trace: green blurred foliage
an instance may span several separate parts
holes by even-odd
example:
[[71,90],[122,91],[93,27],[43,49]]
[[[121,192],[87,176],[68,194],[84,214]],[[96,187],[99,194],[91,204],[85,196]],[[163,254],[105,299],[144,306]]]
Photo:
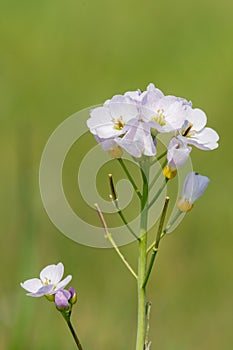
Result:
[[[18,282],[37,275],[42,266],[60,261],[64,262],[66,272],[73,274],[73,286],[78,289],[78,302],[72,319],[86,349],[117,349],[128,350],[134,348],[136,323],[136,288],[133,280],[112,249],[94,249],[74,243],[59,232],[49,220],[42,205],[38,185],[38,173],[40,158],[45,144],[53,130],[67,117],[80,109],[100,103],[115,94],[138,88],[144,89],[149,82],[153,82],[166,93],[185,97],[206,111],[210,125],[218,131],[221,137],[220,148],[213,152],[192,151],[192,157],[195,169],[211,178],[211,183],[205,195],[195,206],[176,231],[162,242],[161,249],[148,291],[148,298],[153,300],[151,331],[152,349],[174,350],[219,349],[229,350],[233,348],[232,323],[233,319],[232,276],[232,128],[233,54],[232,29],[233,3],[227,0],[216,2],[208,0],[186,1],[182,0],[172,1],[121,1],[50,0],[32,1],[1,0],[0,17],[0,95],[2,183],[1,190],[1,236],[0,335],[0,349],[19,350],[37,350],[75,348],[62,319],[53,306],[44,299],[26,298]],[[137,249],[135,243],[122,248],[132,264],[136,264]]]

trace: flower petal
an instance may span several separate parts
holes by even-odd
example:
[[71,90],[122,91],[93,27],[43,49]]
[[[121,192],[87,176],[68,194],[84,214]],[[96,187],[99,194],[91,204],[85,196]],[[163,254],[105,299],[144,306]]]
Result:
[[[186,142],[195,146],[200,149],[205,150],[212,150],[217,148],[218,146],[219,135],[218,135],[216,131],[212,129],[207,127],[200,131],[201,132],[196,133],[190,137],[188,137],[186,138]],[[184,137],[178,137],[181,138],[185,142]]]
[[[94,135],[98,135],[100,137],[107,137],[105,136],[101,135],[104,133],[104,135],[107,134],[102,130],[108,129],[107,133],[114,131],[113,126],[112,117],[108,108],[104,107],[97,107],[91,111],[91,116],[87,121],[87,125],[90,130]],[[110,134],[108,137],[111,137]]]
[[151,121],[151,127],[155,128],[160,132],[168,132],[175,131],[181,128],[184,122],[185,118],[185,107],[182,101],[166,96],[161,98],[154,104],[150,106],[145,105],[142,110],[143,116],[145,121]]
[[25,289],[27,291],[34,293],[38,291],[43,285],[40,279],[36,278],[34,278],[32,279],[31,279],[24,281],[26,282],[20,283],[21,287]]
[[115,140],[118,144],[120,146],[125,149],[128,153],[137,158],[141,157],[142,155],[143,154],[148,156],[152,156],[156,154],[156,149],[152,137],[150,133],[150,126],[148,123],[140,122],[135,119],[130,122],[130,125],[128,125],[128,131],[124,137],[122,138],[118,138]]
[[112,149],[117,145],[114,138],[104,139],[100,138],[97,136],[95,136],[96,141],[99,143],[103,150],[108,151],[106,150],[110,150]]
[[174,138],[170,141],[168,148],[167,157],[168,162],[168,166],[173,168],[176,169],[180,168],[183,164],[185,164],[189,157],[190,151],[191,153],[192,148],[181,142],[178,139]]
[[207,120],[206,114],[201,109],[197,108],[193,109],[191,107],[186,110],[187,111],[186,120],[188,120],[192,125],[192,129],[190,130],[194,130],[197,132],[198,132],[204,128],[206,124]]
[[46,267],[41,271],[40,276],[41,279],[44,284],[48,284],[46,283],[53,284],[57,284],[61,279],[64,273],[64,266],[61,262],[56,265],[50,265]]
[[61,289],[65,288],[72,279],[72,276],[70,275],[69,274],[66,278],[59,282],[56,286],[55,291],[57,291]]
[[183,190],[182,198],[192,204],[203,194],[207,187],[210,181],[208,177],[200,175],[200,174],[193,172],[192,172],[187,175],[184,183]]
[[58,308],[65,308],[69,306],[69,302],[68,300],[70,299],[71,295],[69,291],[65,290],[60,290],[56,292],[55,297],[55,303]]
[[133,103],[132,102],[128,103],[126,101],[124,102],[113,102],[109,103],[109,108],[112,118],[116,119],[116,120],[121,117],[124,122],[126,123],[131,119],[135,118],[137,116],[138,112],[137,106]]
[[53,291],[53,287],[55,287],[51,284],[49,285],[47,285],[42,287],[37,291],[33,293],[32,291],[32,293],[28,293],[27,296],[38,297],[45,296],[43,295],[50,294],[54,294],[52,293]]
[[136,102],[136,104],[140,104],[144,98],[147,93],[146,91],[142,92],[139,90],[135,90],[137,91],[130,91],[125,93],[124,96],[128,98],[129,98],[129,100],[135,104]]

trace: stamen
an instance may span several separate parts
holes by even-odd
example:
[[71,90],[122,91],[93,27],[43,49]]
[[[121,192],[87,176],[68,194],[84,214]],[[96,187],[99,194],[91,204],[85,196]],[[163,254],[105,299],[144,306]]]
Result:
[[42,281],[42,282],[44,285],[48,285],[51,284],[51,280],[46,277],[45,278],[45,282]]
[[188,135],[190,131],[193,126],[193,124],[188,122],[189,121],[185,121],[185,122],[182,129],[182,136],[187,137],[185,136],[190,136]]
[[117,130],[122,130],[125,125],[124,121],[123,120],[121,115],[117,120],[113,119],[112,120],[114,124],[114,128]]
[[192,127],[192,125],[190,125],[183,134],[183,136],[187,136]]
[[162,126],[166,125],[166,123],[164,115],[164,110],[162,109],[158,109],[157,111],[157,115],[151,119],[153,120],[158,123],[158,124]]

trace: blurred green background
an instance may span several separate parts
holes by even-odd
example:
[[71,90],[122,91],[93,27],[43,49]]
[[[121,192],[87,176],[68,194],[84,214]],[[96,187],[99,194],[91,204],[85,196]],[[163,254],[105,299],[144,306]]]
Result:
[[[233,3],[228,0],[217,2],[208,0],[146,1],[121,0],[117,1],[53,0],[30,1],[2,0],[0,6],[0,105],[1,127],[1,220],[0,349],[18,350],[76,349],[62,319],[53,306],[44,299],[27,298],[19,285],[20,281],[36,276],[45,265],[62,261],[65,265],[65,272],[73,275],[73,286],[78,289],[79,302],[72,317],[85,349],[131,350],[135,348],[136,316],[136,290],[134,282],[112,249],[94,249],[74,243],[59,232],[50,221],[42,205],[38,183],[39,162],[45,144],[53,130],[67,117],[80,109],[100,103],[115,94],[139,88],[144,89],[150,81],[166,93],[185,97],[207,112],[209,125],[219,132],[221,140],[219,149],[210,153],[193,150],[192,157],[195,169],[211,178],[211,184],[203,197],[174,233],[162,242],[161,249],[148,291],[148,298],[153,300],[150,335],[153,349],[170,350],[231,350],[233,346],[233,334],[232,215],[232,160],[233,26]],[[122,249],[131,262],[135,264],[137,252],[136,244],[130,244]]]

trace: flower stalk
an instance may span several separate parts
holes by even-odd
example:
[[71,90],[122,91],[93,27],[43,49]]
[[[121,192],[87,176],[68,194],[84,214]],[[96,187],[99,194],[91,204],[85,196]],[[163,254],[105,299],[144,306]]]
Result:
[[161,186],[151,201],[148,205],[148,209],[150,209],[157,200],[165,187],[168,181],[167,177],[166,180],[165,178]]
[[99,204],[95,204],[96,210],[101,222],[105,232],[105,236],[110,242],[118,255],[127,268],[136,279],[138,279],[138,277],[136,273],[135,273],[133,269],[125,258],[123,254],[121,252],[111,234],[109,233],[106,222],[102,213],[98,205]]
[[135,191],[135,192],[141,201],[142,198],[142,195],[138,187],[133,179],[124,162],[122,158],[118,158],[118,160],[122,168],[127,176]]
[[152,248],[152,252],[150,261],[148,269],[146,275],[143,285],[145,288],[152,270],[155,259],[156,256],[158,251],[159,245],[163,231],[164,221],[166,216],[168,205],[170,198],[168,197],[166,197],[162,213],[161,215],[158,229],[155,242],[154,243]]
[[111,193],[110,198],[112,201],[116,209],[118,214],[120,217],[122,221],[125,225],[131,234],[138,240],[139,240],[139,238],[130,226],[127,221],[122,211],[119,206],[118,198],[115,187],[113,180],[113,178],[112,174],[108,174],[110,186]]
[[64,310],[62,311],[61,312],[61,313],[67,324],[69,329],[76,344],[78,349],[81,350],[83,350],[83,348],[77,335],[74,329],[70,319],[71,311],[72,310],[66,311],[68,310]]

